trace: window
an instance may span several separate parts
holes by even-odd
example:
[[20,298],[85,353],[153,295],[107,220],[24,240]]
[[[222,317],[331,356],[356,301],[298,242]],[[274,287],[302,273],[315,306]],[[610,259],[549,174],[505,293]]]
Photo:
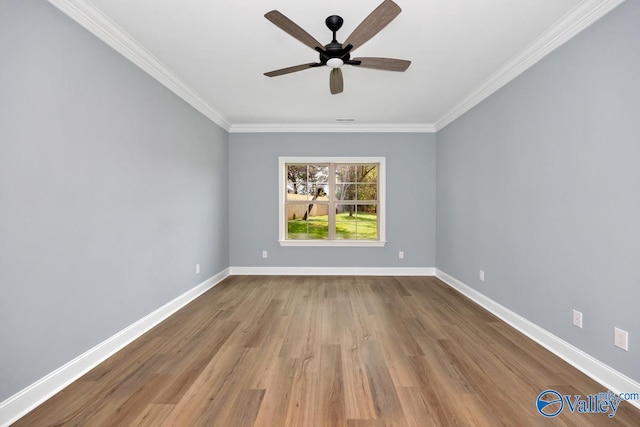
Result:
[[280,191],[279,228],[279,240],[281,245],[300,246],[383,246],[385,242],[385,196],[385,158],[380,157],[352,158],[303,158],[281,157],[279,161],[279,187]]

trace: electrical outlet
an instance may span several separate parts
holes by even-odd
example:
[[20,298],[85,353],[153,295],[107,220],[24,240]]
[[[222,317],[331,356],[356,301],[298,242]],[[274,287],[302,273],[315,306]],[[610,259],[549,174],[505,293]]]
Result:
[[615,327],[614,330],[614,345],[626,351],[628,351],[628,332],[619,328]]
[[580,312],[574,309],[573,312],[573,325],[578,327],[581,328],[583,327],[583,314]]
[[480,281],[484,281],[485,279],[485,274],[484,270],[480,270],[479,273],[479,277]]
[[400,259],[404,259],[404,251],[399,251],[398,254],[398,258]]
[[268,258],[268,251],[264,250],[262,252],[262,258]]
[[195,267],[195,273],[198,274],[200,273],[200,264],[196,264]]

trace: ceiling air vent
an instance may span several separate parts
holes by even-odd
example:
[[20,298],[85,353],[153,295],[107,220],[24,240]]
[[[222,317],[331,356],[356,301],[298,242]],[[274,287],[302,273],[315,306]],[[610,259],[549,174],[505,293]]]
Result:
[[357,120],[354,118],[335,118],[336,122],[354,122]]

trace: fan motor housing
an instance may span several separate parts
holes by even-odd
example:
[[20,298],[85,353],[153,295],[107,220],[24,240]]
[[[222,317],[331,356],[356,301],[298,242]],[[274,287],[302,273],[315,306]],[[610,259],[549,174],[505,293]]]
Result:
[[323,50],[317,49],[320,53],[320,62],[322,65],[326,65],[327,61],[333,58],[338,58],[345,62],[350,59],[349,51],[351,50],[352,46],[343,47],[343,44],[338,42],[336,38],[336,32],[343,26],[343,18],[337,15],[328,16],[325,21],[326,26],[333,32],[333,39],[329,44],[325,45]]
[[323,50],[318,49],[320,56],[320,64],[326,65],[327,61],[332,58],[337,58],[341,59],[345,63],[350,60],[350,51],[353,47],[350,45],[345,46],[347,47],[343,47],[343,44],[336,41],[332,41],[332,42],[324,46]]

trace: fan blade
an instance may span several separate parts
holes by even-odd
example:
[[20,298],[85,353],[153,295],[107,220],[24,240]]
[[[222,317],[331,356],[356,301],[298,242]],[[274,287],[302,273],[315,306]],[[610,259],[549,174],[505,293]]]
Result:
[[401,12],[401,8],[391,0],[385,0],[359,25],[345,41],[342,45],[346,46],[349,44],[353,45],[351,52],[369,40],[379,32],[387,25]]
[[340,68],[332,68],[330,75],[330,90],[331,94],[337,94],[343,92],[343,78],[342,73]]
[[308,33],[280,12],[276,10],[272,10],[264,15],[266,19],[267,19],[287,33],[309,47],[315,50],[317,48],[323,48],[323,45]]
[[404,72],[408,68],[411,63],[411,61],[406,60],[389,58],[369,57],[353,58],[352,61],[360,61],[359,67],[383,70]]
[[303,64],[289,67],[268,72],[264,73],[265,76],[272,77],[278,76],[295,72],[301,71],[318,65],[315,63],[306,63],[308,64]]

